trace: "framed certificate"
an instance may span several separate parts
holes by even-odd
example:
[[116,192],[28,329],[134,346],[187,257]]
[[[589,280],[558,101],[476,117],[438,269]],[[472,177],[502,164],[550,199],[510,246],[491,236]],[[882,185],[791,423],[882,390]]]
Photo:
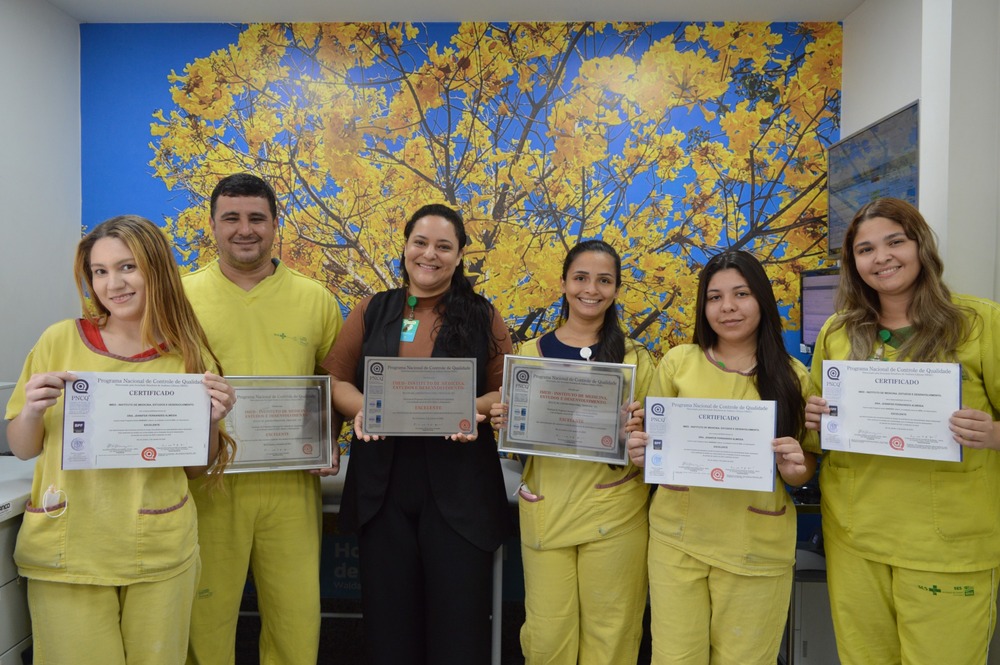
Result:
[[366,357],[365,363],[363,434],[383,436],[450,436],[458,433],[472,434],[476,427],[476,358],[420,358]]
[[628,416],[626,408],[632,400],[635,366],[630,365],[507,355],[505,359],[502,401],[508,405],[507,426],[500,431],[499,450],[508,453],[548,456],[620,464],[627,463],[625,427]]
[[645,416],[648,438],[645,456],[645,482],[650,483],[761,491],[772,491],[775,486],[776,465],[771,443],[776,433],[776,402],[770,401],[647,397],[645,401]]
[[823,395],[832,413],[821,417],[821,447],[827,450],[944,461],[961,461],[963,447],[955,441],[949,427],[949,419],[953,412],[961,408],[961,366],[956,363],[939,363],[823,360]]
[[68,470],[92,469],[203,466],[208,463],[211,402],[201,374],[121,373],[72,372],[77,378],[66,385],[64,398],[62,468]]
[[300,469],[326,468],[331,465],[333,440],[332,423],[331,380],[329,376],[231,376],[225,378],[236,388],[237,402],[226,418],[226,430],[237,442],[236,457],[225,472],[232,473]]

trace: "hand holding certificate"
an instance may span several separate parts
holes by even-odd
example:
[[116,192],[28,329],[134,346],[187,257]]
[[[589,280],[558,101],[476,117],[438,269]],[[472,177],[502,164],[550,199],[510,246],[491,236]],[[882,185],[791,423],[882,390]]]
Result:
[[505,452],[558,457],[623,464],[627,461],[625,439],[626,406],[632,401],[635,365],[628,365],[508,355],[505,359],[502,401],[507,405],[506,426],[500,430],[499,450]]
[[963,448],[955,442],[949,426],[950,415],[961,408],[961,365],[953,363],[842,361],[823,360],[823,394],[831,413],[822,415],[820,426],[822,448],[828,450],[945,461],[961,461]]
[[68,470],[107,468],[202,466],[208,463],[211,401],[200,374],[158,374],[73,372],[77,379],[68,383],[65,390],[62,459],[62,468]]
[[648,437],[645,455],[645,482],[652,483],[764,491],[773,491],[775,482],[775,462],[771,442],[775,438],[776,404],[772,401],[692,399],[647,397],[645,406],[646,430]]

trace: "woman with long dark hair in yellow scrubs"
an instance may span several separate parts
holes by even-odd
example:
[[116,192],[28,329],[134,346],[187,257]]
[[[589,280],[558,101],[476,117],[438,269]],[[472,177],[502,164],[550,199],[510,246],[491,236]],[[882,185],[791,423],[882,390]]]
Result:
[[[811,478],[815,468],[815,455],[803,451],[805,398],[811,390],[808,374],[800,362],[790,357],[784,348],[780,316],[769,280],[759,261],[746,251],[726,251],[711,258],[700,273],[696,308],[695,343],[671,348],[657,367],[648,396],[689,398],[771,400],[777,403],[777,438],[771,442],[777,470],[774,488],[768,492],[665,484],[657,487],[650,508],[649,566],[653,663],[657,665],[774,665],[787,617],[795,558],[796,510],[784,484],[801,485]],[[644,467],[646,434],[634,431],[629,440],[630,453],[635,464]]]

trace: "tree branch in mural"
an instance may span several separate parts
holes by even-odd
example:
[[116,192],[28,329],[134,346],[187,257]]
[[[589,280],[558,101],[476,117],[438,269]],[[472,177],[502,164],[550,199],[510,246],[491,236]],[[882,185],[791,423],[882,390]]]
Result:
[[169,79],[176,108],[159,111],[151,125],[154,173],[173,190],[189,193],[190,206],[168,222],[188,262],[200,265],[215,255],[207,238],[207,196],[220,176],[253,169],[274,184],[282,205],[281,257],[292,266],[327,283],[351,305],[364,295],[396,284],[402,225],[409,213],[428,201],[446,202],[462,210],[473,239],[466,262],[480,289],[496,303],[520,338],[550,326],[557,315],[560,267],[565,251],[580,239],[601,235],[622,252],[626,285],[620,298],[629,328],[648,341],[659,337],[660,350],[689,336],[697,273],[707,256],[724,247],[746,248],[765,260],[780,301],[796,307],[799,270],[817,265],[826,228],[825,147],[837,136],[841,31],[837,24],[464,23],[460,24],[257,24],[246,26],[237,43],[195,60]]

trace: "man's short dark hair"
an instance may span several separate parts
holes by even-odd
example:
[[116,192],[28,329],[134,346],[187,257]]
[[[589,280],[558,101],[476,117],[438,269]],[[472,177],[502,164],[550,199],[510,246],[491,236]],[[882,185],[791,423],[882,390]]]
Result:
[[234,197],[253,197],[266,198],[273,218],[277,218],[277,209],[276,196],[272,187],[258,176],[248,173],[240,173],[226,177],[218,183],[211,194],[210,207],[210,214],[213,219],[215,215],[217,199],[221,196]]

